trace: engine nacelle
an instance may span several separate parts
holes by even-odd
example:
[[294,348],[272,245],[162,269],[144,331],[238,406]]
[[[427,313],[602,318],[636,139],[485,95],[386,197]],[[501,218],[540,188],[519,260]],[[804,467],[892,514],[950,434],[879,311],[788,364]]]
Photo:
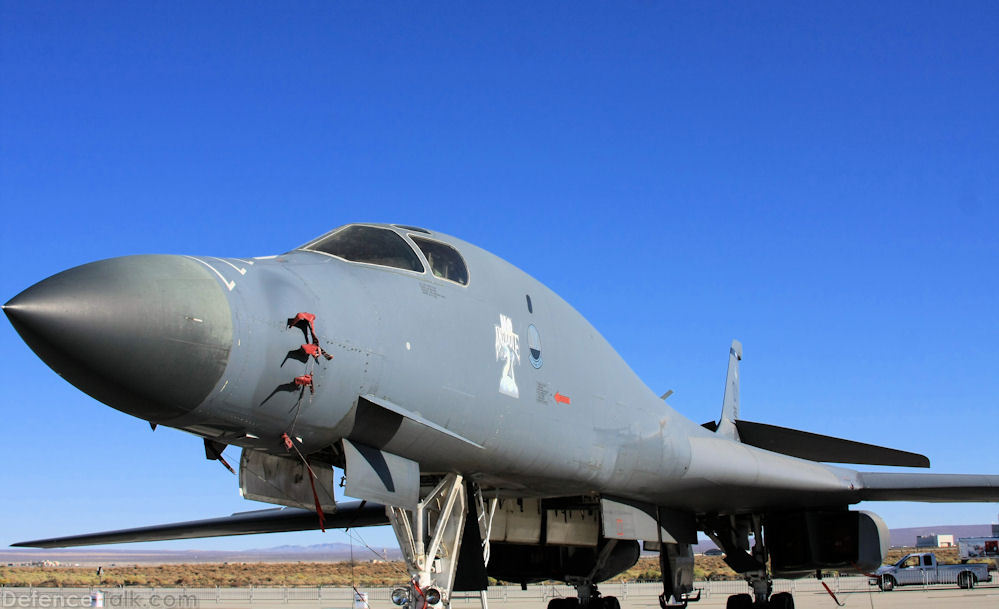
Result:
[[776,574],[791,575],[811,573],[819,569],[832,569],[865,573],[873,572],[881,565],[889,547],[889,534],[887,526],[881,518],[872,512],[843,510],[839,511],[808,511],[767,514],[765,528],[766,542],[770,554],[772,571]]

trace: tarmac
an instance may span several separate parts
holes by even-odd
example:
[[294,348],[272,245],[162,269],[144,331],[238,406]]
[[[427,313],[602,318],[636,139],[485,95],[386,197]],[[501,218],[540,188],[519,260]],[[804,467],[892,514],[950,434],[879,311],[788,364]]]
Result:
[[[999,586],[985,588],[977,588],[971,591],[956,589],[898,589],[889,593],[882,593],[878,591],[841,593],[838,598],[843,607],[857,609],[934,609],[958,607],[972,609],[999,609]],[[796,609],[835,609],[838,607],[826,592],[799,592],[794,594],[795,605]],[[690,609],[712,609],[726,607],[727,596],[716,595],[689,605]],[[650,603],[622,603],[622,609],[658,609],[657,601]],[[521,607],[502,605],[503,609],[528,609],[526,604]]]
[[[365,609],[362,605],[353,603],[350,588],[185,588],[181,589],[125,587],[100,589],[103,607],[137,609],[151,607],[198,609],[250,609],[273,608],[298,609]],[[999,609],[999,583],[983,584],[972,590],[963,590],[953,586],[941,586],[898,588],[891,592],[881,592],[875,587],[867,587],[865,578],[844,578],[838,581],[826,580],[836,592],[841,607],[860,609],[931,609],[956,607],[974,609]],[[91,607],[95,605],[91,596],[97,589],[20,588],[0,587],[0,607]],[[529,586],[525,592],[518,587],[496,587],[489,589],[488,609],[546,609],[548,600],[571,591],[559,586]],[[658,609],[657,592],[662,589],[654,584],[602,585],[603,594],[617,596],[623,609]],[[796,607],[800,609],[838,609],[834,600],[814,581],[808,582],[778,582],[777,591],[793,591]],[[690,609],[724,609],[729,594],[743,591],[732,587],[740,582],[711,582],[705,585],[700,602],[690,603]],[[389,588],[361,589],[368,597],[367,609],[397,609],[389,600]],[[481,602],[477,596],[453,599],[452,609],[481,609]]]

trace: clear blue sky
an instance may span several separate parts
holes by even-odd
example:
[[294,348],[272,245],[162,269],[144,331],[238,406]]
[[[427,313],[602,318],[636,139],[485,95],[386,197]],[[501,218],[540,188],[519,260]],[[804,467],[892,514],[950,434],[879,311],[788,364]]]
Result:
[[[993,2],[802,3],[377,3],[61,3],[0,1],[0,301],[60,270],[97,259],[141,252],[249,256],[283,252],[332,227],[354,221],[387,221],[429,226],[481,245],[533,274],[578,307],[655,391],[676,390],[672,405],[698,422],[716,418],[720,409],[729,341],[738,337],[745,345],[741,404],[746,418],[927,453],[938,472],[997,473],[999,301],[999,5]],[[151,432],[146,423],[100,405],[65,383],[35,357],[6,322],[0,324],[0,403],[4,440],[0,446],[0,542],[227,514],[256,507],[238,497],[235,478],[204,457],[199,439],[167,428]],[[869,504],[894,527],[995,521],[999,505],[923,505]],[[239,548],[344,541],[342,532],[163,543],[164,548]],[[374,544],[392,543],[390,531],[364,533]]]

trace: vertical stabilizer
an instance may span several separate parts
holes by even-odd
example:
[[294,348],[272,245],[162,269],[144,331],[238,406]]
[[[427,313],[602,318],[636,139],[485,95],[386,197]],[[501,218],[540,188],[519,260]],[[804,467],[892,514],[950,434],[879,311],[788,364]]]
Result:
[[742,344],[737,340],[733,340],[730,350],[722,412],[716,433],[739,442],[739,435],[734,422],[739,416],[739,363],[742,358]]

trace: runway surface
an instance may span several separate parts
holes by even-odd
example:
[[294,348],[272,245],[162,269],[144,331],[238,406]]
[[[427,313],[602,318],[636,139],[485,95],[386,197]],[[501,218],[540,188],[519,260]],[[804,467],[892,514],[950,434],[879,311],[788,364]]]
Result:
[[[273,608],[298,609],[363,609],[354,605],[350,588],[141,588],[137,587],[92,589],[84,588],[22,588],[0,587],[0,607],[93,607],[93,593],[100,592],[104,607],[143,609],[153,607],[196,609],[250,609]],[[886,594],[866,585],[866,578],[845,578],[827,581],[845,607],[856,609],[923,609],[940,608],[999,609],[999,584],[985,584],[973,590],[960,590],[956,586],[900,588]],[[538,586],[522,590],[518,587],[497,586],[489,589],[488,609],[545,609],[550,598],[566,594],[571,590],[561,586]],[[601,587],[605,595],[617,595],[624,609],[658,609],[657,593],[662,589],[656,584],[608,584]],[[792,582],[777,581],[777,590],[792,590],[798,609],[837,609],[833,599],[813,580]],[[724,609],[729,594],[742,591],[739,582],[712,582],[705,585],[701,601],[689,604],[691,609]],[[361,589],[368,597],[368,609],[397,609],[389,600],[390,588]],[[479,596],[470,595],[465,598],[456,598],[452,604],[453,609],[481,609]]]
[[[877,591],[846,593],[839,595],[839,601],[849,609],[937,609],[942,608],[999,609],[999,586],[988,588],[981,588],[970,591],[955,589],[911,590],[897,590],[890,593],[881,593]],[[837,609],[837,606],[826,592],[799,592],[794,595],[796,609]],[[690,609],[710,609],[725,608],[727,597],[722,595],[716,595],[689,605]],[[622,603],[623,609],[660,609],[655,600],[640,602],[636,600],[634,604]],[[532,605],[525,604],[520,607],[509,605],[503,605],[504,609],[526,609]]]

